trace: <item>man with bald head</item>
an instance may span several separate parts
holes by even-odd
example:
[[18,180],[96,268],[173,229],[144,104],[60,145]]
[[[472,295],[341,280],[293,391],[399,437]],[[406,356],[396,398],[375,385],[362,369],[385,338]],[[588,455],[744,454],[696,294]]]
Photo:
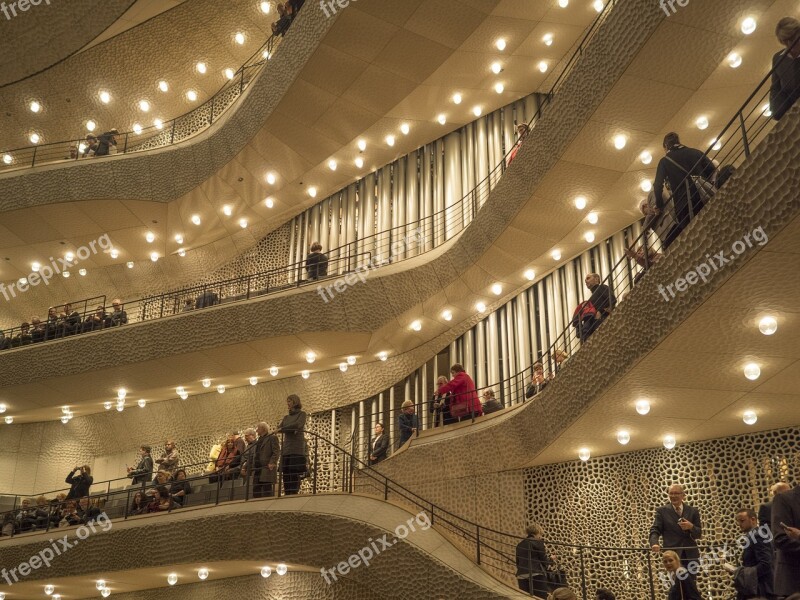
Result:
[[[681,559],[682,565],[688,569],[690,562],[699,560],[700,555],[696,540],[703,536],[700,515],[698,509],[685,503],[685,490],[681,484],[672,484],[667,491],[669,498],[669,504],[656,509],[654,521],[650,531],[649,544],[654,552],[660,552],[662,548],[658,539],[663,537],[663,549],[674,550]],[[689,569],[690,574],[694,569]]]
[[759,507],[758,516],[759,524],[766,524],[767,527],[771,527],[771,520],[773,501],[775,496],[779,494],[790,490],[791,489],[790,485],[784,482],[778,482],[770,487],[770,500]]

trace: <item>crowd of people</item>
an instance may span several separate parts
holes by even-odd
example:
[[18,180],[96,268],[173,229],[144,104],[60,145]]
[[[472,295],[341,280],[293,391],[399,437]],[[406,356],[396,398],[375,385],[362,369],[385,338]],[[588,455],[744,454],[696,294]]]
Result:
[[278,21],[274,22],[271,27],[274,35],[279,36],[284,36],[304,4],[305,0],[287,0],[286,2],[277,2],[277,9],[279,17]]

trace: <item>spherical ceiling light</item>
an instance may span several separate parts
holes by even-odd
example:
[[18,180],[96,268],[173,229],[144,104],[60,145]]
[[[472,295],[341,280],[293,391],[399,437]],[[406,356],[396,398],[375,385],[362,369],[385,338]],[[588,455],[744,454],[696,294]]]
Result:
[[274,207],[274,199],[271,197],[267,197],[265,200],[265,206],[270,209]]
[[105,588],[106,586],[106,581],[102,579],[100,579],[96,581],[96,588],[97,590],[101,590]]
[[500,38],[496,40],[495,45],[498,50],[501,51],[505,50],[506,46],[506,41],[504,38]]
[[651,153],[647,151],[643,151],[640,155],[640,159],[643,164],[647,165],[651,164],[653,158]]
[[235,76],[235,71],[231,68],[226,68],[224,71],[224,75],[228,80],[232,80]]
[[587,448],[580,448],[579,451],[578,456],[581,461],[585,462],[589,460],[591,455],[589,449]]
[[7,153],[3,155],[3,163],[7,165],[12,164],[14,159],[12,155]]
[[197,100],[198,96],[196,91],[194,90],[187,90],[186,95],[187,99],[191,102],[195,102]]
[[209,378],[204,378],[201,382],[202,386],[206,388],[209,388],[211,385],[211,379]]
[[107,587],[100,590],[101,596],[105,598],[109,596],[111,594],[111,590]]
[[261,11],[265,14],[269,14],[271,7],[269,2],[265,0],[260,2],[260,7]]
[[583,236],[586,242],[589,243],[593,243],[595,240],[595,236],[594,232],[590,231],[587,231]]
[[770,316],[764,316],[759,322],[758,326],[761,333],[768,336],[774,334],[777,330],[778,325],[777,321],[774,317]]
[[192,223],[199,226],[201,223],[201,219],[199,215],[195,214],[191,216],[191,219]]
[[139,101],[139,107],[142,112],[149,112],[151,106],[150,105],[149,101],[143,99]]
[[12,424],[14,420],[14,417],[12,416],[8,416],[4,417],[5,424]]
[[722,143],[721,139],[715,138],[712,141],[712,149],[716,151],[720,150],[722,147]]
[[395,142],[395,136],[390,134],[386,136],[385,140],[388,146],[394,146]]
[[314,198],[316,197],[318,192],[316,187],[312,186],[308,188],[307,192],[310,197]]
[[495,74],[499,74],[502,70],[502,66],[500,62],[496,61],[492,63],[490,67],[492,72]]
[[734,69],[738,68],[743,62],[742,56],[735,52],[728,55],[727,60],[729,66]]
[[457,92],[453,94],[452,99],[453,103],[457,105],[461,103],[463,98],[461,94]]
[[546,46],[550,46],[553,44],[554,38],[553,34],[551,33],[547,33],[542,37],[543,42]]
[[743,370],[745,377],[750,380],[755,380],[759,378],[761,373],[760,367],[755,363],[748,363]]
[[301,377],[304,379],[308,379],[310,376],[310,371],[308,370],[303,370],[301,373]]
[[703,130],[707,129],[709,126],[709,121],[707,117],[705,116],[701,116],[696,119],[695,123],[698,128],[698,129]]
[[178,580],[178,576],[174,573],[170,573],[167,577],[167,581],[169,585],[174,585],[176,584]]
[[244,229],[247,228],[248,224],[248,220],[245,218],[240,218],[239,220],[239,224],[240,228]]
[[310,364],[314,363],[317,357],[317,355],[312,351],[308,351],[305,355],[305,360]]
[[597,224],[599,219],[598,213],[594,212],[590,212],[587,216],[587,221],[591,224]]
[[328,168],[332,171],[336,171],[338,165],[337,164],[336,160],[332,159],[330,159],[327,164],[328,164]]
[[548,69],[548,65],[546,61],[543,60],[539,62],[537,67],[540,72],[545,73]]
[[560,250],[556,249],[555,249],[551,251],[551,257],[555,260],[560,260],[562,255],[561,254]]
[[635,408],[637,413],[641,415],[645,415],[649,413],[651,406],[649,401],[645,399],[641,399],[636,401]]
[[579,196],[574,199],[574,204],[577,209],[582,210],[586,207],[587,203],[587,199],[583,196]]
[[743,422],[748,425],[752,425],[756,423],[758,419],[756,412],[751,410],[743,412]]
[[366,150],[367,144],[365,140],[360,138],[357,142],[357,146],[360,151],[363,152]]
[[126,398],[127,394],[127,390],[124,388],[119,388],[117,392],[117,397],[119,400],[123,400]]
[[29,141],[33,144],[37,144],[40,142],[41,138],[37,133],[33,132],[29,134]]
[[65,278],[69,278],[71,275],[70,271],[66,270],[62,272],[62,276]]
[[593,5],[594,8],[596,12],[600,13],[602,12],[604,7],[604,3],[603,0],[594,0]]
[[88,271],[84,268],[80,268],[79,271],[79,275],[82,276],[86,276],[87,272]]
[[499,283],[495,283],[491,286],[491,290],[493,294],[498,296],[502,294],[503,289],[501,284]]
[[112,259],[114,259],[118,258],[119,254],[119,252],[116,248],[112,248],[109,252],[110,255]]
[[249,379],[249,383],[253,386],[257,385],[258,383],[258,378],[255,376],[251,376]]
[[109,401],[105,401],[103,405],[106,411],[111,409],[113,405],[112,402]]
[[499,82],[495,84],[494,88],[497,94],[499,94],[503,93],[504,89],[505,89],[503,83]]
[[138,406],[141,408],[145,408],[146,406],[146,400],[144,399],[139,399],[137,402]]
[[486,303],[482,302],[477,302],[475,306],[476,310],[480,313],[484,313],[487,309]]
[[388,360],[388,353],[384,351],[382,351],[378,353],[378,359],[384,362]]
[[127,268],[132,269],[134,266],[134,262],[132,261],[128,261],[126,264]]
[[141,125],[139,123],[135,123],[132,128],[134,133],[137,135],[141,134],[143,129]]
[[569,0],[558,0],[558,3],[559,7],[564,8],[565,8],[568,6],[569,2]]
[[93,132],[94,131],[96,127],[96,123],[92,120],[88,120],[86,123],[86,128],[89,132]]
[[741,31],[746,35],[750,35],[755,31],[757,27],[757,23],[754,17],[748,17],[743,20],[741,27]]
[[100,91],[99,95],[100,101],[106,104],[110,103],[111,98],[110,93],[106,91]]
[[474,116],[479,117],[482,113],[482,107],[478,105],[476,105],[472,110]]
[[445,309],[441,314],[442,318],[446,321],[451,321],[453,317],[452,311],[448,309]]
[[270,566],[266,566],[262,568],[260,572],[262,577],[267,578],[272,574],[272,570]]
[[40,103],[36,101],[32,101],[29,106],[30,110],[34,113],[38,113],[41,109],[41,105]]
[[159,90],[163,92],[167,92],[169,88],[167,81],[162,80],[158,82],[158,86]]
[[535,272],[533,269],[529,269],[524,272],[524,277],[529,281],[533,281],[535,278]]
[[245,35],[241,32],[237,32],[234,37],[236,43],[240,45],[243,45],[245,41]]
[[355,160],[355,164],[357,167],[358,168],[362,168],[364,164],[364,162],[362,158],[361,157],[357,157]]
[[157,118],[154,121],[154,126],[159,130],[163,129],[163,122],[161,119]]
[[407,135],[410,133],[410,125],[407,123],[402,123],[400,127],[400,130],[402,134]]
[[645,179],[640,184],[640,188],[643,192],[648,193],[652,190],[653,187],[651,182],[650,181]]
[[202,62],[198,62],[196,65],[196,69],[198,73],[203,74],[207,73],[207,67],[206,63]]
[[158,253],[154,251],[155,252],[151,252],[150,257],[151,261],[153,262],[157,262],[159,259],[159,255]]
[[276,366],[272,366],[269,370],[269,372],[271,376],[276,377],[279,373],[279,368]]
[[441,113],[437,116],[437,120],[441,125],[445,125],[447,120],[445,115],[442,113]]
[[410,324],[410,328],[415,331],[419,332],[422,328],[422,324],[420,320],[415,320]]
[[200,568],[197,573],[200,580],[204,580],[208,578],[209,574],[209,570],[206,568]]
[[7,405],[3,403],[0,403],[0,414],[5,413],[7,409]]
[[350,365],[355,365],[357,361],[356,356],[349,356],[346,358],[346,362]]
[[269,185],[274,185],[276,182],[276,176],[274,172],[268,172],[266,175],[266,180]]
[[341,372],[346,372],[348,369],[348,365],[344,362],[340,363],[339,364],[339,368]]
[[631,437],[629,432],[625,430],[621,430],[617,432],[617,440],[619,444],[623,445],[627,445],[630,441]]
[[281,563],[276,566],[276,571],[278,575],[282,576],[286,574],[288,570],[287,565]]
[[613,137],[613,141],[614,147],[618,150],[624,149],[627,143],[627,138],[624,134],[619,134]]
[[663,439],[663,446],[668,450],[670,450],[674,448],[676,444],[676,439],[674,436],[670,435],[665,435]]

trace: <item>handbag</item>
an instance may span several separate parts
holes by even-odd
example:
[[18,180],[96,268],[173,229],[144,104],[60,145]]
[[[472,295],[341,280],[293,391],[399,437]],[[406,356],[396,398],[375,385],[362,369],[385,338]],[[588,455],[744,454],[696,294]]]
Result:
[[457,403],[450,403],[450,415],[455,418],[459,418],[464,417],[470,414],[469,406],[466,400],[463,400]]
[[698,175],[693,175],[673,159],[666,155],[666,158],[685,173],[688,177],[684,180],[687,188],[687,200],[691,200],[691,190],[689,184],[689,178],[693,182],[698,192],[701,203],[704,204],[714,196],[716,192],[716,187],[709,181]]

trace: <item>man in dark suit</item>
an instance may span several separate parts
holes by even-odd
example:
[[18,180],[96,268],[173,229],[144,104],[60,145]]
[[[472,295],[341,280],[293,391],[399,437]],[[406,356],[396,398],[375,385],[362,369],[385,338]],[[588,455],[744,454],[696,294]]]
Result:
[[375,426],[375,436],[372,440],[370,446],[369,464],[372,465],[376,464],[386,458],[388,447],[388,437],[384,432],[384,425],[379,421]]
[[151,455],[151,446],[142,446],[140,449],[140,454],[141,458],[136,468],[131,467],[127,467],[128,475],[132,480],[132,485],[141,484],[146,484],[152,478],[153,462]]
[[764,525],[767,527],[771,527],[772,501],[776,495],[790,490],[791,488],[786,482],[779,482],[770,487],[770,501],[761,505],[758,512],[758,518],[759,524]]
[[737,588],[737,600],[744,600],[762,598],[772,598],[773,594],[772,550],[770,544],[771,537],[766,523],[759,526],[755,511],[748,508],[742,508],[737,511],[736,521],[742,534],[741,543],[743,547],[742,562],[742,568],[749,570],[754,570],[757,581],[757,590],[752,594],[744,592]]
[[679,484],[673,484],[668,488],[669,504],[656,509],[654,521],[650,531],[649,543],[653,552],[660,552],[662,547],[659,543],[659,537],[663,537],[663,548],[675,551],[681,559],[683,566],[688,569],[689,562],[698,560],[700,555],[696,540],[702,537],[702,528],[700,516],[698,509],[684,503],[685,493],[683,486]]
[[280,457],[280,445],[276,435],[269,432],[269,427],[266,422],[262,422],[257,425],[256,430],[259,436],[255,446],[255,453],[253,459],[253,498],[272,497],[274,493],[274,485],[277,480],[277,467]]
[[800,591],[800,486],[796,486],[789,491],[774,496],[772,511],[772,528],[776,552],[775,559],[775,567],[774,592],[779,597],[787,596]]

